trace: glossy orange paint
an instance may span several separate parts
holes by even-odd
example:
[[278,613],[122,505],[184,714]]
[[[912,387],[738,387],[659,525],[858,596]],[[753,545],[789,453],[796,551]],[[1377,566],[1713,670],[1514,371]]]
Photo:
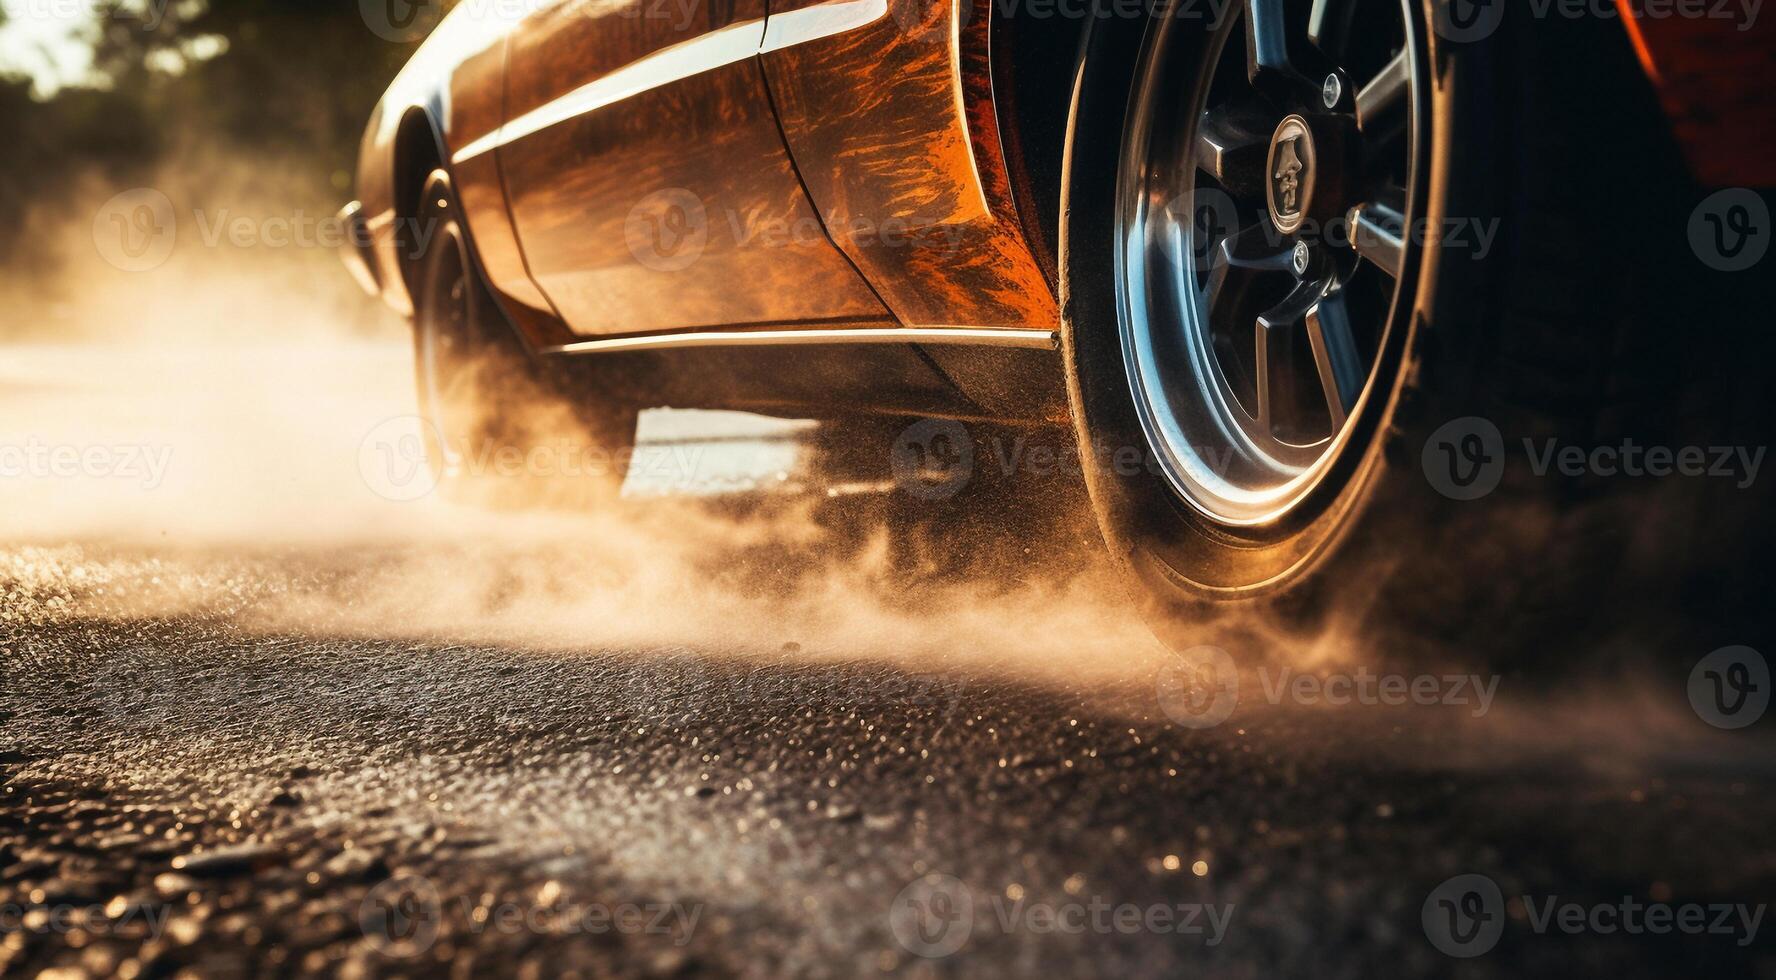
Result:
[[[756,59],[745,59],[645,88],[506,143],[497,150],[514,220],[532,277],[571,331],[580,337],[633,334],[681,329],[834,320],[884,322],[889,313],[827,237],[809,203],[780,137]],[[762,32],[763,0],[707,3],[687,8],[635,0],[590,11],[571,4],[536,15],[512,38],[507,117],[512,120],[564,98],[587,83],[670,48],[695,43],[708,47],[714,31],[723,31],[755,47]]]
[[[986,14],[965,16],[960,5],[946,0],[889,0],[886,16],[856,30],[765,54],[763,58],[786,138],[809,191],[835,241],[866,276],[899,319],[907,325],[1054,327],[1059,321],[1055,295],[1024,236],[1013,199],[993,103]],[[778,0],[772,14],[809,6],[811,0]]]
[[[505,21],[467,4],[451,14],[386,96],[365,139],[359,177],[366,222],[397,230],[413,203],[400,200],[403,121],[421,112],[435,126],[485,272],[522,331],[538,347],[586,337],[747,327],[969,326],[1053,329],[1059,321],[1054,288],[1024,237],[994,111],[987,16],[962,17],[948,0],[889,0],[885,5],[783,0],[771,12],[801,32],[767,45],[765,0],[701,0],[692,3],[568,0]],[[372,256],[392,305],[405,307],[398,236],[391,231]],[[616,91],[585,95],[594,82]]]
[[[1667,3],[1662,16],[1652,16],[1642,0],[1616,0],[1626,29],[1657,91],[1693,173],[1708,186],[1776,187],[1776,23],[1751,15],[1747,23],[1720,16],[1675,16]],[[1699,9],[1714,10],[1713,3]]]

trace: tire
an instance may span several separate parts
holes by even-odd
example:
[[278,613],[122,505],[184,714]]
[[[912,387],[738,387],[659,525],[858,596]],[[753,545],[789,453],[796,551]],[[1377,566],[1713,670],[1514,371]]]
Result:
[[[1143,339],[1117,248],[1125,236],[1130,166],[1142,81],[1166,43],[1213,60],[1219,26],[1095,17],[1085,42],[1074,100],[1062,232],[1063,354],[1088,490],[1104,537],[1159,633],[1178,647],[1201,642],[1210,624],[1256,625],[1298,640],[1342,622],[1379,643],[1392,626],[1480,660],[1514,662],[1612,617],[1643,598],[1668,597],[1671,584],[1705,565],[1732,567],[1721,539],[1762,540],[1751,495],[1702,486],[1534,473],[1520,444],[1554,438],[1562,445],[1758,443],[1768,399],[1745,396],[1755,380],[1705,375],[1710,352],[1668,326],[1700,314],[1709,289],[1683,233],[1689,210],[1702,195],[1689,179],[1617,21],[1532,18],[1513,6],[1486,36],[1448,40],[1438,0],[1365,0],[1355,23],[1376,34],[1375,11],[1396,15],[1413,80],[1408,100],[1409,217],[1496,227],[1496,244],[1484,254],[1433,240],[1405,245],[1396,292],[1376,330],[1368,386],[1325,445],[1337,447],[1284,508],[1245,522],[1203,503],[1216,498],[1168,468],[1148,395],[1137,393]],[[1482,460],[1498,484],[1477,494],[1454,483]],[[1768,350],[1769,342],[1739,328],[1720,343]],[[1141,465],[1111,465],[1116,449],[1136,449]],[[1190,93],[1216,92],[1212,64]],[[1717,525],[1709,548],[1688,547],[1709,523]],[[1597,167],[1597,161],[1633,161],[1633,167]],[[1576,194],[1575,173],[1591,180]]]
[[531,354],[487,287],[448,174],[440,168],[427,177],[418,211],[432,222],[433,232],[414,264],[416,380],[430,463],[442,489],[453,501],[498,506],[577,506],[609,499],[619,490],[634,444],[637,410],[596,398],[564,370]]

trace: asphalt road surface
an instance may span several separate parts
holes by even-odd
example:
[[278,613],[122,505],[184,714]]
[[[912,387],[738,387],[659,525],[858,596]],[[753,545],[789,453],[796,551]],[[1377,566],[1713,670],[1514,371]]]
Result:
[[[1266,677],[1243,677],[1240,708],[1221,724],[1179,724],[1152,685],[1034,683],[981,670],[913,671],[891,664],[721,657],[683,647],[547,650],[243,628],[254,594],[324,589],[328,573],[278,560],[216,559],[214,605],[172,618],[58,614],[92,589],[130,592],[129,575],[191,575],[200,557],[177,566],[75,548],[11,552],[0,736],[0,964],[16,975],[253,974],[317,969],[356,974],[506,971],[532,975],[859,975],[903,971],[975,976],[1348,976],[1446,974],[1770,975],[1776,964],[1761,906],[1776,886],[1769,757],[1749,736],[1645,719],[1646,705],[1567,701],[1507,710],[1508,677],[1483,716],[1477,689],[1464,704],[1329,707],[1266,703]],[[1443,896],[1502,928],[1487,934],[1427,926],[1439,886],[1457,875],[1485,875],[1498,897]],[[1691,904],[1704,932],[1674,929]]]
[[[1298,649],[1257,637],[1231,653],[1165,654],[1101,592],[1024,582],[1012,571],[907,594],[868,575],[869,539],[835,559],[810,557],[801,500],[872,500],[868,488],[807,486],[775,449],[741,454],[771,470],[729,482],[779,488],[767,523],[684,513],[568,525],[516,516],[487,520],[367,491],[353,449],[391,413],[374,404],[322,434],[312,410],[385,388],[325,362],[340,388],[292,408],[254,400],[276,389],[237,356],[222,373],[166,363],[105,377],[80,358],[32,363],[31,418],[92,428],[44,441],[121,446],[126,422],[167,447],[165,480],[7,483],[0,549],[0,973],[24,976],[337,975],[826,976],[1776,976],[1767,902],[1776,892],[1770,720],[1732,731],[1685,682],[1695,649],[1671,673],[1586,669],[1549,680],[1388,666],[1350,650]],[[160,388],[105,409],[96,394],[141,377]],[[309,364],[279,354],[262,363],[266,377],[303,376]]]

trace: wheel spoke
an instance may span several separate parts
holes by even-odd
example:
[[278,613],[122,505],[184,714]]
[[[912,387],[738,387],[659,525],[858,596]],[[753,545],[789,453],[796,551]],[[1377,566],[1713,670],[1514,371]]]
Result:
[[1310,90],[1316,95],[1331,63],[1297,35],[1298,29],[1289,23],[1286,0],[1246,0],[1246,31],[1248,80],[1274,100],[1291,88]]
[[1270,135],[1266,117],[1252,106],[1231,104],[1206,111],[1199,122],[1196,143],[1196,162],[1198,167],[1211,176],[1232,195],[1251,198],[1262,197],[1264,193],[1263,173]]
[[1332,0],[1313,0],[1309,18],[1307,34],[1309,41],[1322,51],[1333,52],[1343,39],[1345,26],[1350,12],[1350,4]]
[[1308,406],[1299,404],[1298,387],[1294,382],[1294,372],[1299,361],[1298,350],[1304,334],[1302,324],[1308,313],[1320,299],[1326,288],[1325,282],[1302,282],[1283,301],[1257,318],[1255,335],[1256,353],[1257,420],[1259,432],[1272,440],[1283,442],[1281,427],[1292,434],[1299,434],[1300,424],[1308,412]]
[[1307,16],[1307,39],[1323,49],[1332,29],[1332,0],[1314,0],[1314,6]]
[[1401,50],[1379,73],[1360,88],[1355,98],[1358,128],[1366,132],[1373,132],[1386,120],[1397,114],[1406,104],[1410,80],[1410,67],[1406,50]]
[[1273,244],[1260,223],[1226,237],[1217,246],[1210,259],[1210,272],[1204,291],[1204,308],[1211,323],[1227,323],[1259,280],[1267,277],[1274,278],[1290,273],[1290,250]]
[[1363,366],[1352,335],[1348,312],[1342,294],[1334,292],[1327,294],[1308,310],[1305,317],[1308,335],[1316,367],[1331,418],[1333,434],[1338,433],[1353,407],[1365,381]]
[[1404,254],[1404,218],[1396,207],[1377,201],[1371,201],[1357,206],[1351,210],[1349,233],[1352,246],[1358,254],[1396,280],[1400,277]]

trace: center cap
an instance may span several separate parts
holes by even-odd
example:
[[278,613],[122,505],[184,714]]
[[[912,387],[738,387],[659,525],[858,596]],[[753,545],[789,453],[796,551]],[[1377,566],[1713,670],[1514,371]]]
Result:
[[1315,166],[1315,152],[1313,140],[1305,119],[1298,115],[1289,115],[1282,120],[1272,138],[1267,160],[1267,199],[1272,220],[1280,231],[1286,234],[1295,232],[1302,224],[1309,207],[1314,186]]

